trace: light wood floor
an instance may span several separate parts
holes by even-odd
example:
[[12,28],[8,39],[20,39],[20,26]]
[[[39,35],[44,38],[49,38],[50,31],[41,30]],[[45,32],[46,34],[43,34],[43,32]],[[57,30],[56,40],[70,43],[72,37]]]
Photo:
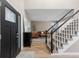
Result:
[[22,50],[27,51],[34,51],[36,53],[36,57],[43,57],[41,58],[45,57],[44,58],[49,56],[49,52],[46,47],[45,45],[46,44],[42,42],[41,44],[41,41],[38,41],[34,42],[33,40],[31,48],[28,47],[27,49],[27,47]]
[[26,47],[20,52],[25,52],[23,51],[28,52],[34,52],[34,57],[39,58],[45,58],[49,57],[50,54],[46,47],[46,46],[43,39],[33,39],[31,47]]
[[19,55],[18,54],[17,58],[75,58],[73,57],[78,58],[79,58],[79,53],[71,53],[59,54],[55,54],[51,55],[47,49],[44,43],[45,41],[42,39],[34,39],[32,42],[32,46],[31,47],[27,47],[23,48],[23,49]]

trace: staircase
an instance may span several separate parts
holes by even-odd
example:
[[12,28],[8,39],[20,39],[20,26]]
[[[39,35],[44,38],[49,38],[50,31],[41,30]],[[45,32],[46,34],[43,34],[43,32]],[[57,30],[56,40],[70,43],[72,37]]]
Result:
[[[79,37],[78,34],[79,36],[79,29],[78,31],[79,23],[78,25],[79,21],[79,17],[78,19],[79,11],[79,10],[78,10],[72,14],[70,16],[69,14],[75,10],[71,9],[67,14],[62,17],[59,21],[47,30],[46,29],[47,34],[46,39],[46,45],[49,51],[54,54],[56,53],[57,54],[63,53],[69,49],[72,45],[78,41]],[[56,25],[56,24],[59,24],[57,28]],[[56,27],[56,28],[55,29],[55,27]]]

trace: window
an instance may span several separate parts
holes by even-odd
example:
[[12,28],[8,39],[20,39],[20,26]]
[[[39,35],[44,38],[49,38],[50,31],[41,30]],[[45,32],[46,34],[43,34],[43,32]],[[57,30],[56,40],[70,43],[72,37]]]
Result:
[[6,7],[5,8],[5,20],[8,21],[15,23],[16,21],[16,14]]

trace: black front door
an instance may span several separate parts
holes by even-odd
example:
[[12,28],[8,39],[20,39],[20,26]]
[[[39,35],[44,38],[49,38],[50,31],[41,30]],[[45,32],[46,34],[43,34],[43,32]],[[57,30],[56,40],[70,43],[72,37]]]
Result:
[[[16,18],[13,19],[11,18],[8,18],[10,15],[6,14],[6,13],[14,12],[9,9],[9,8],[6,7],[4,9],[5,14],[4,14],[4,20],[2,21],[2,38],[4,38],[2,40],[3,43],[2,43],[3,45],[2,45],[2,57],[16,57],[16,53],[17,53],[17,38],[16,37],[17,37],[17,22],[16,22]],[[15,17],[16,17],[16,16]],[[15,20],[14,19],[15,19]],[[14,21],[13,21],[14,20]],[[4,53],[3,52],[4,52]]]
[[10,45],[11,47],[10,42],[10,23],[9,22],[5,22],[0,24],[2,25],[1,28],[1,32],[2,30],[1,36],[2,34],[1,45],[1,57],[5,58],[6,57],[10,57]]
[[[2,22],[1,20],[1,33],[2,37],[1,44],[1,57],[5,58],[16,57],[17,55],[18,47],[18,39],[19,37],[17,33],[18,33],[18,18],[20,20],[18,17],[19,13],[12,7],[6,2],[3,2],[1,10],[2,11],[1,18]],[[20,43],[19,41],[19,45]],[[19,40],[20,41],[20,38]],[[20,48],[19,49],[20,51]]]

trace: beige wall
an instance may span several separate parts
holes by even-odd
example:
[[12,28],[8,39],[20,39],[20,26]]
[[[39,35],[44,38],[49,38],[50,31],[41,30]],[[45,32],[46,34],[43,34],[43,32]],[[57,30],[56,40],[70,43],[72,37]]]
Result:
[[39,21],[33,21],[32,24],[32,31],[44,31],[50,28],[54,23],[55,22],[51,22]]

